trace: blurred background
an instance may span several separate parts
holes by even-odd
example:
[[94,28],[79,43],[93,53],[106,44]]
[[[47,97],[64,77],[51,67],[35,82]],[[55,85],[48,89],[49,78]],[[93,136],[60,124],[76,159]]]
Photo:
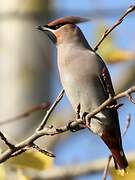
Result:
[[[54,0],[0,0],[0,86],[0,120],[2,121],[21,113],[34,106],[43,102],[48,102],[52,103],[62,88],[61,85],[58,72],[56,58],[56,46],[47,38],[45,34],[37,30],[36,26],[48,23],[50,21],[60,17],[72,15],[78,16],[82,16],[90,18],[91,22],[79,25],[93,49],[106,28],[111,26],[125,11],[135,1],[127,0],[111,1],[103,0]],[[98,51],[100,55],[106,62],[112,77],[113,82],[116,93],[123,91],[135,84],[135,12],[127,16],[123,23],[113,31],[100,47]],[[54,152],[56,157],[52,163],[58,166],[90,162],[99,158],[107,157],[109,153],[108,149],[100,139],[87,130],[83,130],[75,133],[67,133],[53,137],[44,137],[40,139],[39,143],[41,147],[46,147]],[[39,111],[20,121],[13,122],[0,127],[0,128],[6,135],[11,142],[16,143],[32,134],[45,115],[45,111]],[[119,103],[125,103],[119,110],[119,113],[121,129],[124,129],[127,116],[130,112],[132,121],[129,129],[124,139],[123,144],[126,153],[135,150],[135,141],[133,140],[135,129],[135,123],[134,119],[135,115],[135,106],[129,102],[126,98],[122,98]],[[47,123],[59,126],[63,125],[74,118],[74,113],[70,104],[65,95],[64,97],[55,110]],[[99,175],[75,177],[76,180],[101,179],[101,174],[97,174]],[[2,149],[4,144],[1,142]]]

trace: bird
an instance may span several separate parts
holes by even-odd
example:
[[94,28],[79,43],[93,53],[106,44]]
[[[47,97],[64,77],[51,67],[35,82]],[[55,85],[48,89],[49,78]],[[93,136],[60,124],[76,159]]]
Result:
[[[89,21],[89,19],[83,17],[71,16],[66,16],[52,21],[45,25],[39,25],[38,29],[46,33],[56,46],[57,50],[57,60],[58,68],[62,85],[71,104],[75,112],[80,104],[80,115],[82,119],[84,115],[90,112],[95,109],[111,96],[113,97],[115,94],[110,74],[106,65],[102,58],[101,58],[89,44],[80,28],[77,24]],[[115,169],[125,172],[128,166],[128,162],[123,149],[122,142],[118,113],[116,107],[118,102],[113,101],[110,105],[97,114],[89,120],[89,128],[92,132],[100,137],[110,150],[114,161]]]

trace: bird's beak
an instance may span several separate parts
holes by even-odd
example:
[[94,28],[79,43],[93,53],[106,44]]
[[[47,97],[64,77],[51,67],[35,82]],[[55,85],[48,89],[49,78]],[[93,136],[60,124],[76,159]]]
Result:
[[37,29],[43,31],[50,31],[50,30],[47,26],[43,26],[39,25],[38,27],[37,25]]
[[50,29],[46,24],[46,26],[42,26],[40,25],[36,28],[39,30],[45,32],[48,36],[53,42],[54,43],[56,43],[56,37],[54,33],[54,30]]

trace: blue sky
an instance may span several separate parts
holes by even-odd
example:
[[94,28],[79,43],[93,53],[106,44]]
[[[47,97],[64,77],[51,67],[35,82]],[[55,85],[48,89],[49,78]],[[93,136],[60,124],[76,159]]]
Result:
[[134,1],[132,0],[118,0],[120,1],[112,0],[107,1],[105,0],[83,0],[85,1],[78,0],[80,1],[76,0],[56,0],[55,3],[55,8],[56,6],[59,10],[60,9],[64,8],[68,10],[81,9],[88,10],[93,9],[98,7],[101,8],[116,8],[126,6],[128,6],[134,3]]
[[[81,132],[72,134],[63,142],[59,143],[55,150],[57,155],[55,163],[58,165],[69,164],[78,162],[82,162],[84,163],[88,161],[103,157],[108,155],[108,150],[101,140],[96,136],[91,133],[87,130]],[[133,4],[135,1],[127,0],[121,0],[117,1],[111,0],[108,1],[104,0],[83,0],[85,1],[79,0],[56,0],[55,3],[56,13],[57,17],[68,15],[75,15],[79,16],[82,15],[82,12],[88,12],[95,11],[98,9],[104,9],[123,8],[127,9],[128,6]],[[135,37],[135,22],[133,19],[135,15],[130,19],[129,15],[123,23],[113,32],[115,35],[116,43],[119,48],[133,50],[135,49],[134,42],[135,44],[133,37]],[[80,25],[80,27],[84,33],[89,42],[94,42],[93,35],[98,23],[98,19],[93,19],[92,22]],[[126,100],[125,102],[124,100],[125,106],[119,110],[120,120],[121,127],[123,128],[125,124],[124,124],[128,113],[130,112],[133,119],[135,116],[135,106],[130,103]],[[135,144],[132,139],[134,135],[135,128],[135,123],[132,119],[132,122],[128,132],[123,142],[125,151],[134,150],[135,148]],[[57,95],[61,88],[60,82],[58,76],[58,71],[56,67],[56,51],[54,46],[54,67],[57,79],[52,79],[54,90],[55,88],[53,99]],[[122,64],[113,66],[109,66],[109,70],[111,75],[114,82],[117,77],[122,71],[124,67]],[[61,111],[66,108],[67,109],[69,108],[69,104],[67,98],[66,100],[66,96],[62,101],[60,107]],[[112,18],[107,18],[103,19],[104,23],[108,26],[114,23],[118,16]],[[101,179],[101,176],[91,177],[96,180]],[[87,177],[83,178],[86,179],[90,179]],[[80,178],[75,178],[78,180]],[[88,15],[87,17],[89,17],[89,13]]]

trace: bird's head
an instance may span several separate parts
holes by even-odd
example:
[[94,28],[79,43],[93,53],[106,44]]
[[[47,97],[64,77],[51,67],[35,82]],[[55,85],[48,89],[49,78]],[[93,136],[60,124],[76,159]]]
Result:
[[40,26],[38,26],[38,29],[45,32],[53,42],[59,44],[65,41],[68,41],[76,37],[77,33],[77,31],[79,31],[78,25],[77,27],[76,24],[77,24],[89,21],[87,18],[78,17],[72,16],[68,16],[66,17],[60,18],[55,20],[51,22],[46,25]]

